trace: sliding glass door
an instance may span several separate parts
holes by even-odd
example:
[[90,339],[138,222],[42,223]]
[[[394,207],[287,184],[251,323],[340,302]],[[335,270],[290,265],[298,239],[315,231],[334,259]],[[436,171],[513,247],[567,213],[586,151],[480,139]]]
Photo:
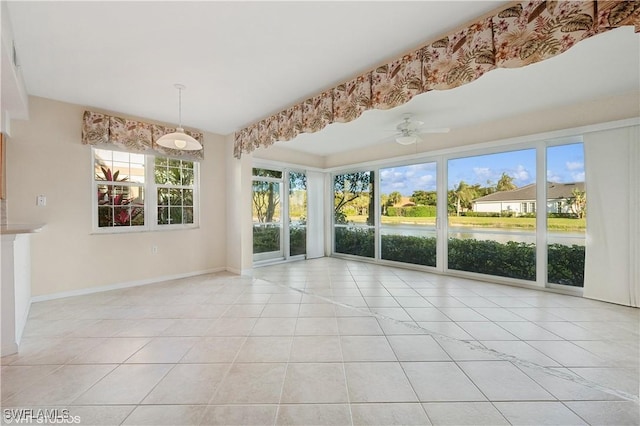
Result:
[[289,253],[290,257],[306,255],[306,242],[307,234],[306,230],[307,216],[307,181],[305,172],[293,171],[288,171],[288,191],[289,195],[287,208],[288,212]]
[[282,191],[282,171],[254,168],[253,173],[252,211],[253,221],[253,245],[254,261],[261,261],[284,258],[283,244],[283,233],[281,209]]

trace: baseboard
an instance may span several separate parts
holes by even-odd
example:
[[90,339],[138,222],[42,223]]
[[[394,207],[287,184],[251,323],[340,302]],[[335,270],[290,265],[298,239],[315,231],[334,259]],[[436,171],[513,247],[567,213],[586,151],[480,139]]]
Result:
[[113,284],[103,286],[87,288],[69,291],[31,297],[31,303],[84,295],[103,292],[120,289],[152,284],[176,279],[187,278],[195,276],[226,271],[229,269],[222,267],[205,270],[172,275],[168,275],[146,279]]
[[231,267],[227,267],[226,270],[227,271],[234,274],[244,276],[252,276],[253,274],[253,270],[252,268],[244,269],[239,269]]

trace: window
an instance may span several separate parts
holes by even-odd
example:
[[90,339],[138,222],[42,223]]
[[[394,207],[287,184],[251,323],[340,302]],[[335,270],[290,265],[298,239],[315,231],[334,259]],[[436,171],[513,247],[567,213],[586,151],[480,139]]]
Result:
[[536,149],[514,151],[452,159],[448,161],[449,204],[448,269],[500,276],[532,281],[536,281],[536,220],[529,208],[531,204],[520,200],[536,199]]
[[363,171],[361,172],[352,172],[334,176],[334,251],[337,253],[354,255],[373,258],[375,254],[375,248],[374,239],[375,235],[374,182],[374,171]]
[[198,162],[94,148],[93,152],[94,176],[94,206],[94,230],[98,232],[116,232],[139,231],[193,227],[197,226],[197,208]]
[[253,222],[253,246],[254,260],[257,261],[284,258],[282,243],[283,239],[283,230],[281,216],[281,208],[283,176],[283,171],[258,168],[253,168],[252,212]]
[[194,185],[195,181],[194,168],[194,162],[160,157],[155,158],[154,178],[157,190],[157,225],[169,225],[194,224]]
[[380,209],[381,259],[434,267],[436,266],[437,232],[436,228],[437,204],[437,164],[433,162],[380,169]]
[[506,148],[476,150],[464,156],[460,154],[443,155],[418,164],[390,164],[364,171],[346,169],[333,175],[333,254],[356,256],[415,265],[432,267],[441,272],[471,273],[526,281],[541,286],[583,286],[585,259],[586,201],[583,143],[577,143],[580,138],[572,136],[571,141],[539,141],[514,150]]
[[547,279],[549,283],[580,287],[584,286],[585,246],[586,222],[586,204],[587,200],[585,186],[584,148],[582,143],[570,144],[547,147],[547,199],[548,211],[547,215],[548,265]]
[[307,205],[307,181],[305,172],[289,171],[289,202],[288,206],[289,222],[289,256],[306,255],[306,239]]

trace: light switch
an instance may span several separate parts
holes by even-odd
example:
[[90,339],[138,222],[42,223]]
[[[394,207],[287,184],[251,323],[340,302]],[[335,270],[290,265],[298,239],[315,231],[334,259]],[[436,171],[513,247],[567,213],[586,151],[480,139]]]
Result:
[[46,206],[46,196],[42,195],[38,195],[37,198],[37,206]]

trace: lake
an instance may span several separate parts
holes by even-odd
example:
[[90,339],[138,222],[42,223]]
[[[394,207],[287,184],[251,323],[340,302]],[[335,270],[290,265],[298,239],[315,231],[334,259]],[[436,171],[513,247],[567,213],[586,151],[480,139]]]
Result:
[[[535,243],[536,237],[535,231],[513,229],[478,227],[456,227],[454,228],[449,228],[449,238],[466,239],[491,240],[503,243],[510,241],[530,243]],[[381,226],[381,231],[383,235],[400,235],[430,237],[436,237],[436,229],[432,226],[404,224],[385,224]],[[585,246],[585,235],[582,233],[568,232],[557,232],[548,233],[548,244],[578,245]]]

